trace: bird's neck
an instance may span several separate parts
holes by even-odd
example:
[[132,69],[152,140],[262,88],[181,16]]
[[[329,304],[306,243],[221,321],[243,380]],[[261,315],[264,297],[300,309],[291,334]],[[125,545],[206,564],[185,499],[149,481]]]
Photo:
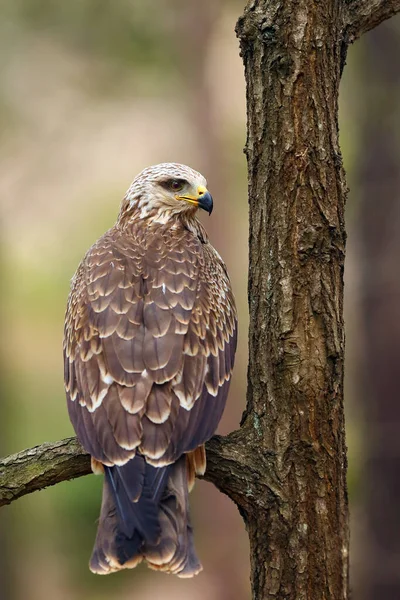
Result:
[[198,238],[203,243],[208,243],[208,235],[203,225],[197,218],[195,212],[191,211],[181,212],[183,211],[176,212],[163,209],[147,212],[139,207],[137,209],[131,210],[121,214],[118,220],[118,224],[124,229],[129,229],[132,225],[136,225],[140,222],[144,227],[163,226],[173,231],[183,228],[189,231]]
[[182,213],[178,216],[183,226],[184,227],[198,237],[202,243],[208,242],[208,236],[206,231],[204,227],[200,221],[199,221],[195,215],[186,213]]

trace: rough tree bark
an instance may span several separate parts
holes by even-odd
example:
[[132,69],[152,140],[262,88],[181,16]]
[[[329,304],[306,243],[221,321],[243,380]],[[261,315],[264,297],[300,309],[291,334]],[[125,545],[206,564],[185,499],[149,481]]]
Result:
[[[249,299],[250,311],[248,390],[247,407],[239,430],[224,438],[216,437],[207,445],[208,467],[206,478],[235,501],[244,519],[250,540],[252,595],[255,600],[275,598],[289,600],[344,600],[348,598],[348,529],[343,402],[344,331],[343,326],[343,272],[345,237],[343,214],[346,190],[339,146],[337,116],[339,83],[349,43],[400,9],[400,0],[250,0],[237,24],[247,83],[248,135],[246,148],[249,176],[250,235]],[[23,452],[0,462],[0,503],[7,503],[30,491],[89,472],[89,460],[73,439]]]
[[250,223],[250,262],[249,285],[250,317],[250,351],[248,403],[243,424],[265,470],[275,481],[274,495],[266,507],[252,506],[245,516],[252,550],[252,576],[254,597],[309,598],[346,598],[348,553],[346,474],[343,405],[344,328],[343,323],[344,206],[346,190],[338,141],[337,109],[340,72],[345,53],[340,34],[341,2],[292,1],[251,3],[238,25],[247,84],[248,130],[247,152],[249,173]]

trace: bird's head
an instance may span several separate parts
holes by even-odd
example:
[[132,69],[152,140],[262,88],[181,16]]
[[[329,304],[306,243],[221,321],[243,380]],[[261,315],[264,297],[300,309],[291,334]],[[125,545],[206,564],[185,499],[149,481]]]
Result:
[[213,206],[213,200],[207,189],[207,182],[201,174],[187,166],[175,163],[162,163],[145,169],[134,179],[123,201],[120,214],[120,219],[131,214],[138,214],[140,218],[151,217],[155,220],[161,222],[171,217],[182,213],[193,216],[199,207],[211,214]]

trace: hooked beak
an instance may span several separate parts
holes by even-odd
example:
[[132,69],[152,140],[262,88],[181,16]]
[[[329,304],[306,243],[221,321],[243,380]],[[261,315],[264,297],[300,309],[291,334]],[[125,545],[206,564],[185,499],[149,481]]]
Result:
[[206,211],[210,215],[213,209],[213,200],[211,195],[208,191],[204,186],[199,186],[197,191],[198,195],[196,196],[188,194],[184,196],[175,196],[179,200],[184,200],[195,205],[199,208],[201,208]]
[[206,192],[199,197],[198,202],[198,206],[204,210],[210,215],[211,215],[213,208],[213,199],[211,195],[207,190]]

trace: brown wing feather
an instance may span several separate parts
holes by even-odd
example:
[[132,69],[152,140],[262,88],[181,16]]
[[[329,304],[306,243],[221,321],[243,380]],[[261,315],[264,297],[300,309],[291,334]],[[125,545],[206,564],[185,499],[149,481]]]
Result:
[[186,229],[172,231],[163,225],[145,232],[139,223],[129,233],[113,228],[88,252],[74,278],[66,316],[64,351],[65,355],[65,378],[70,417],[81,442],[94,458],[107,465],[122,464],[131,458],[138,449],[154,466],[173,462],[183,453],[196,449],[214,433],[223,411],[229,386],[236,346],[236,311],[228,277],[221,259],[209,244],[203,244]]

